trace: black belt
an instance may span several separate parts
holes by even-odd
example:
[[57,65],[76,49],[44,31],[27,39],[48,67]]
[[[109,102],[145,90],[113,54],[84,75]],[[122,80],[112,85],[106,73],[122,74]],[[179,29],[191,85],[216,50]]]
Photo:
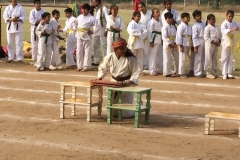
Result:
[[122,81],[129,80],[131,76],[131,75],[124,77],[118,77],[120,76],[114,77],[112,74],[112,78],[117,81]]
[[[12,21],[9,22],[8,30],[10,30],[11,25]],[[17,21],[16,30],[18,30],[18,23]],[[17,18],[19,18],[18,16]],[[11,17],[10,18],[11,20]]]
[[47,44],[48,38],[50,35],[51,34],[42,34],[42,36],[46,37],[45,42],[45,44]]

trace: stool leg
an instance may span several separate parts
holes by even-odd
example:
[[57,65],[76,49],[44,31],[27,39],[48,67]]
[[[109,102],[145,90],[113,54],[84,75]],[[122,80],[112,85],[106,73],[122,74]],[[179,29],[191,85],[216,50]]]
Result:
[[122,121],[122,110],[118,110],[118,121]]
[[87,107],[87,121],[90,122],[91,120],[91,106],[89,104]]
[[108,124],[112,124],[112,109],[111,108],[107,108],[107,122]]
[[239,139],[240,137],[240,124],[238,130],[239,131],[238,136]]
[[210,122],[210,118],[206,117],[205,118],[205,134],[208,135],[209,133]]
[[210,121],[210,130],[213,131],[214,131],[214,129],[215,119],[211,118]]
[[98,118],[102,119],[100,118],[103,118],[101,116],[102,108],[102,104],[99,104],[98,107],[98,111],[97,109],[98,113]]
[[150,109],[146,109],[148,110],[145,110],[145,124],[148,125],[149,123],[149,119]]
[[135,118],[134,123],[134,127],[137,128],[139,127],[139,120],[140,112],[139,111],[135,111]]
[[76,105],[74,103],[71,107],[71,115],[74,116],[75,116]]
[[64,119],[66,117],[64,115],[65,107],[63,103],[60,103],[60,118]]

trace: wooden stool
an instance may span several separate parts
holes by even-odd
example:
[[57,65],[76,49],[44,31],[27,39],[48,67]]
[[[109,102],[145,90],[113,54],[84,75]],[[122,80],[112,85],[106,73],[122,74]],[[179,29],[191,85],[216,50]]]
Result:
[[[102,97],[103,91],[102,86],[92,86],[91,87],[90,82],[81,82],[73,81],[71,82],[61,83],[61,90],[60,105],[60,118],[65,118],[64,113],[66,104],[72,104],[72,108],[71,115],[73,115],[74,117],[75,113],[76,105],[82,105],[87,106],[87,121],[91,122],[91,108],[97,106],[98,108],[98,117],[101,118],[102,106]],[[76,94],[77,90],[76,88],[78,87],[87,88],[87,98],[83,99],[77,99]],[[71,99],[65,99],[65,89],[68,87],[72,87],[72,95]],[[92,95],[92,90],[94,89],[98,89],[98,98],[97,100],[93,102]]]
[[[215,112],[211,112],[206,115],[205,116],[205,134],[209,134],[210,129],[211,131],[215,131],[214,130],[215,119],[221,119],[234,120],[240,122],[240,114],[231,114],[227,113]],[[240,139],[240,123],[239,126],[238,130],[239,130],[238,136]]]
[[[151,88],[132,87],[125,87],[121,88],[107,88],[108,92],[108,96],[107,113],[107,123],[110,124],[112,123],[112,109],[117,109],[118,111],[118,120],[122,120],[122,110],[126,110],[135,111],[135,116],[134,127],[137,128],[139,127],[139,117],[141,113],[141,112],[145,112],[145,124],[148,124],[150,112],[151,104],[150,105],[151,93]],[[122,103],[122,93],[124,92],[129,92],[136,93],[137,97],[136,104],[126,104]],[[118,102],[117,104],[113,104],[112,101],[112,96],[114,91],[118,92]],[[141,98],[143,94],[146,94],[146,106],[142,106],[141,102],[142,104]]]

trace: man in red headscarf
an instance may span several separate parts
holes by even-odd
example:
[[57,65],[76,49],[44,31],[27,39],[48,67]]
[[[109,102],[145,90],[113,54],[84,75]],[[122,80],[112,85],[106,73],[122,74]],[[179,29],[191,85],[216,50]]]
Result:
[[139,6],[138,5],[140,1],[141,3],[141,0],[134,0],[134,11],[139,11]]
[[[125,39],[121,38],[117,38],[112,44],[114,51],[106,56],[105,56],[103,60],[100,64],[98,68],[98,79],[103,79],[110,70],[111,78],[112,76],[111,81],[119,82],[124,86],[134,86],[138,84],[138,81],[140,72],[140,68],[138,65],[136,57],[133,54],[131,50],[127,48],[127,43]],[[125,92],[122,96],[122,103],[125,103],[132,104],[133,100],[133,95],[134,94]],[[123,111],[122,114],[123,117],[130,117],[134,116],[134,112],[132,111]],[[112,98],[114,98],[113,103],[117,103],[118,96],[114,97]]]

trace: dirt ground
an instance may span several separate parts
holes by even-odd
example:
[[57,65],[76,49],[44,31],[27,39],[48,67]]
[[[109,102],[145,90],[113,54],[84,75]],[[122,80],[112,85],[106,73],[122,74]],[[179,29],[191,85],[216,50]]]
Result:
[[[210,135],[204,135],[204,115],[212,111],[217,111],[233,113],[240,113],[240,79],[232,80],[222,80],[221,78],[214,80],[194,78],[187,79],[144,76],[140,78],[139,87],[152,87],[151,111],[150,116],[149,125],[144,125],[144,114],[141,115],[140,129],[133,128],[134,119],[124,119],[120,121],[113,119],[113,124],[108,125],[106,121],[106,93],[104,88],[104,101],[102,115],[102,119],[97,119],[97,109],[93,109],[92,114],[92,122],[86,122],[86,108],[82,106],[77,107],[77,116],[71,116],[71,110],[69,105],[66,110],[66,119],[59,119],[60,82],[77,81],[88,81],[96,77],[98,71],[80,72],[74,70],[48,71],[37,72],[34,67],[26,64],[21,64],[17,62],[9,63],[0,62],[0,159],[8,160],[17,159],[24,159],[73,160],[88,159],[92,160],[123,159],[144,159],[149,160],[153,159],[180,160],[229,160],[238,159],[240,152],[240,139],[237,137],[239,124],[233,121],[216,120],[216,131],[212,131]],[[87,91],[78,89],[79,97]]]

